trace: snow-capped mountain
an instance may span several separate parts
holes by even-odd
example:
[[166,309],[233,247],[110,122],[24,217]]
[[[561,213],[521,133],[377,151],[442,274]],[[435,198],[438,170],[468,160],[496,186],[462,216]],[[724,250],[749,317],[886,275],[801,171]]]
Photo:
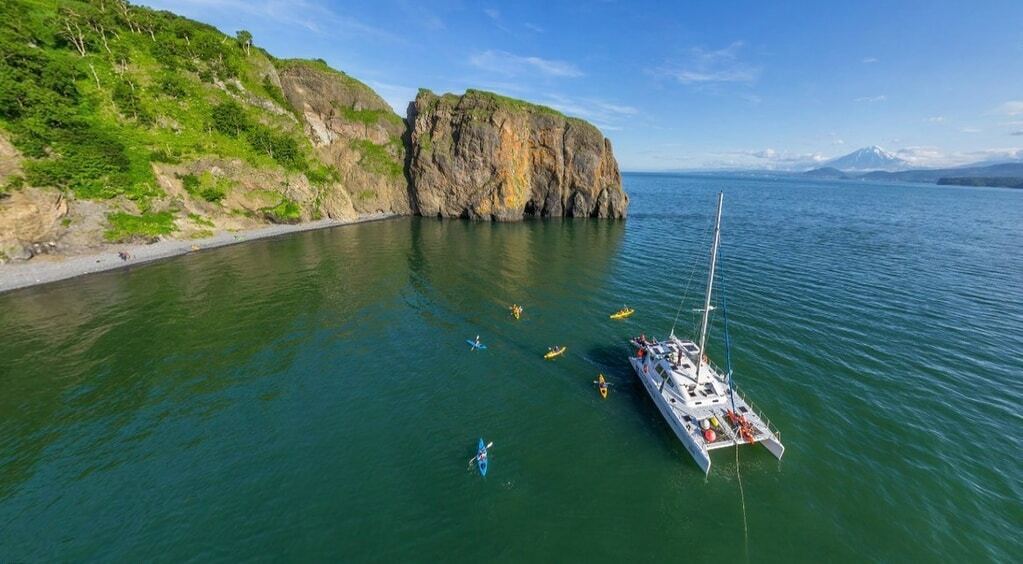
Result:
[[910,168],[909,163],[875,145],[859,149],[846,155],[825,162],[820,166],[833,168],[843,171],[873,171],[877,170],[890,171],[900,171]]

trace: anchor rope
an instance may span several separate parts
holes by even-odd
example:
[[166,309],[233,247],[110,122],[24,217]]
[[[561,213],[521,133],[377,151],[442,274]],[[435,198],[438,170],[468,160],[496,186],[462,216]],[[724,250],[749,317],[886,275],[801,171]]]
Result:
[[[734,390],[732,378],[731,345],[730,335],[728,329],[727,304],[727,296],[724,271],[722,267],[719,271],[719,276],[721,291],[722,309],[726,365],[730,398],[732,406],[732,411],[735,412]],[[748,525],[744,494],[744,490],[741,478],[741,474],[739,462],[739,446],[737,443],[735,447],[736,459],[736,469],[737,479],[740,491],[740,496],[743,520],[744,534],[744,546],[748,551]],[[723,266],[724,260],[723,253],[719,248],[720,261]]]

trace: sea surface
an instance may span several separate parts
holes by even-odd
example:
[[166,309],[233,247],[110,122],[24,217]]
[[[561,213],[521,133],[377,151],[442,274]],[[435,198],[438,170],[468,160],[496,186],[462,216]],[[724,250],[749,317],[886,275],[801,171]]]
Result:
[[[717,176],[629,174],[623,179],[632,201],[627,221],[557,220],[502,224],[400,219],[285,236],[0,295],[0,561],[178,561],[187,560],[490,561],[1020,562],[1023,546],[1023,190]],[[719,306],[726,296],[735,380],[780,431],[787,452],[780,463],[761,446],[715,451],[710,476],[704,476],[668,428],[628,366],[629,336],[666,336],[685,295],[675,332],[692,333],[704,286],[716,192],[725,192]],[[494,443],[485,479],[466,467],[480,436]],[[721,316],[715,316],[708,351],[713,360],[724,365]],[[592,383],[600,372],[614,385],[604,401]],[[550,345],[567,345],[566,356],[552,362],[541,357]],[[607,319],[625,303],[638,310],[628,321]],[[472,353],[464,341],[479,334],[489,349]],[[506,306],[524,304],[524,319],[512,321]]]

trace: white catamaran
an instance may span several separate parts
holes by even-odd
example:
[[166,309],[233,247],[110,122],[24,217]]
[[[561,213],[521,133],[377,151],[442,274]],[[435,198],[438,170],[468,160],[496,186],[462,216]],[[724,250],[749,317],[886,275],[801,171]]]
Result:
[[730,372],[725,373],[709,361],[705,349],[719,244],[723,193],[719,193],[707,285],[698,344],[675,336],[673,329],[666,341],[648,340],[644,336],[630,340],[637,349],[636,355],[628,357],[639,378],[669,425],[704,472],[709,473],[711,465],[710,450],[760,442],[780,460],[785,450],[770,422],[752,407],[732,385]]

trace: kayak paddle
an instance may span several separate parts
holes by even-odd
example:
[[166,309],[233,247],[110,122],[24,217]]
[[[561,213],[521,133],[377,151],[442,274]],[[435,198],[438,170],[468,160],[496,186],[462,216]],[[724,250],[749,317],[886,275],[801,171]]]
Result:
[[[477,455],[471,458],[469,462],[468,463],[468,467],[471,468],[473,464],[477,461],[479,454],[478,452]],[[488,450],[494,445],[493,441],[492,441],[486,445],[485,449]]]

